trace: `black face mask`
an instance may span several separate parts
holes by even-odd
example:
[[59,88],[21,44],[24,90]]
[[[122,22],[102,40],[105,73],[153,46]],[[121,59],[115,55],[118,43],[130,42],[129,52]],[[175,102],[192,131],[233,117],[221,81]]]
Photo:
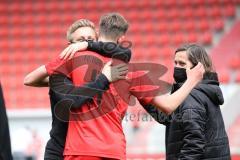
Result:
[[182,83],[186,81],[187,79],[186,69],[185,68],[175,67],[174,68],[174,72],[173,76],[176,83]]

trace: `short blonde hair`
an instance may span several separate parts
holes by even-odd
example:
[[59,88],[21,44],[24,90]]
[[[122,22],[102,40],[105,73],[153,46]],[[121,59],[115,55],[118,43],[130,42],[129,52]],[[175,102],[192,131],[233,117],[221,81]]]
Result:
[[95,32],[95,26],[93,22],[89,20],[85,19],[80,19],[76,21],[68,28],[67,33],[67,40],[70,42],[72,42],[73,38],[72,40],[72,33],[74,33],[78,28],[85,27],[89,27],[93,29]]

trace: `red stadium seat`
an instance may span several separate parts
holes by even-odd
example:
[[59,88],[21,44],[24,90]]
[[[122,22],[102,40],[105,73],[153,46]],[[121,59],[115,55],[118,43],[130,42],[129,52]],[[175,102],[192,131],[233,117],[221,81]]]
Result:
[[39,24],[41,26],[46,24],[47,17],[45,17],[47,16],[43,14],[39,14],[37,15],[36,15],[34,19],[35,23]]
[[47,18],[48,23],[49,22],[53,22],[58,23],[59,22],[61,17],[60,18],[58,14],[49,14]]
[[189,8],[186,8],[179,13],[180,14],[182,19],[187,19],[192,18],[193,15],[192,14],[193,11]]
[[[5,18],[1,18],[0,21],[0,25],[1,25],[5,24],[9,22],[9,19]],[[0,34],[2,34],[1,32]]]
[[[42,13],[46,12],[46,3],[42,3],[39,1],[40,2],[35,2],[34,5],[35,10],[40,13]],[[67,6],[66,5],[66,7],[67,7]]]
[[185,7],[186,6],[191,5],[191,1],[176,1],[177,5],[181,7]]
[[226,72],[220,72],[219,77],[219,81],[222,83],[228,83],[230,81],[230,77],[228,73]]
[[219,4],[220,1],[216,0],[210,0],[206,1],[206,4],[209,5],[214,5]]
[[153,25],[155,24],[150,23],[146,23],[148,24],[144,25],[144,31],[148,33],[149,33],[153,32],[153,28],[154,26]]
[[159,44],[159,45],[164,46],[169,45],[170,41],[170,37],[168,35],[164,34],[160,36],[159,36],[157,40]]
[[161,9],[160,9],[156,11],[156,14],[157,20],[161,20],[166,19],[166,14],[167,14],[165,10]]
[[[45,3],[46,7],[46,11],[47,9],[49,13],[50,12],[54,10],[58,10],[58,6],[59,6],[56,2],[52,1],[48,1]],[[76,4],[73,4],[72,7],[76,6],[77,2]],[[73,1],[72,3],[74,3]]]
[[201,6],[197,8],[196,9],[193,14],[198,18],[205,18],[207,14],[206,11],[205,7],[203,6],[204,7]]
[[177,2],[174,0],[166,0],[168,1],[163,1],[164,8],[165,7],[176,7],[177,6]]
[[145,45],[147,45],[149,47],[153,46],[155,44],[155,40],[153,35],[149,35],[144,38]]
[[163,48],[159,51],[161,55],[162,58],[165,59],[169,59],[173,57],[174,53],[172,49],[168,47],[165,47]]
[[9,22],[13,23],[14,24],[21,24],[22,18],[20,15],[11,15],[13,16],[9,16]]
[[234,17],[235,15],[235,11],[236,13],[235,8],[233,5],[229,5],[225,7],[224,10],[223,14],[228,17]]
[[160,57],[159,49],[157,48],[151,48],[148,50],[149,56],[149,60],[154,61],[159,61],[161,56]]
[[134,8],[135,6],[135,2],[133,1],[125,1],[126,5],[126,8]]
[[194,31],[195,30],[195,26],[193,21],[186,21],[184,25],[183,26],[184,30],[188,32]]
[[178,46],[184,43],[185,41],[184,35],[182,34],[177,34],[174,36],[172,36],[172,42],[174,46]]
[[222,31],[224,27],[224,23],[222,19],[218,18],[220,19],[216,19],[214,22],[213,26],[214,30],[218,31]]
[[236,4],[240,4],[240,0],[234,0],[235,5]]
[[10,57],[10,54],[6,52],[2,52],[4,53],[1,53],[0,59],[1,63],[5,63],[9,61]]
[[202,40],[201,40],[203,44],[208,45],[210,45],[212,42],[212,34],[207,32],[203,34]]
[[[85,17],[95,23],[98,22],[99,18],[97,15],[92,13],[93,14],[89,14]],[[72,20],[68,22],[70,23],[68,24],[70,24],[74,21]]]
[[105,5],[109,3],[110,2],[106,1],[102,0],[103,1],[97,1],[97,8],[95,9],[100,9],[105,12],[106,12],[113,9],[112,5]]
[[130,10],[127,15],[127,16],[129,19],[129,20],[133,21],[137,21],[138,19],[138,13],[134,10],[130,11],[132,10]]
[[178,22],[179,21],[175,21],[169,25],[170,30],[175,33],[180,31],[181,29],[182,23]]
[[132,54],[133,52],[133,60],[140,60],[144,58],[145,57],[144,52],[145,49],[143,48],[139,48],[137,49],[133,49]]
[[[20,10],[19,3],[15,2],[16,3],[9,3],[8,8],[10,12],[15,12],[15,13],[19,11]],[[5,6],[4,6],[5,8],[7,7]]]
[[219,6],[216,6],[212,7],[209,11],[209,15],[214,18],[220,18],[221,16],[221,8]]
[[233,57],[230,62],[229,67],[234,70],[240,70],[240,57],[238,56],[234,57]]
[[142,44],[142,36],[138,35],[133,38],[135,39],[132,39],[132,41],[133,45],[140,46],[138,45]]
[[34,11],[33,4],[34,3],[22,3],[19,7],[20,9],[26,13],[30,14]]
[[21,23],[31,25],[34,21],[35,20],[31,17],[33,16],[27,15],[29,16],[24,16],[22,19]]
[[[0,61],[1,59],[1,66],[0,71],[3,75],[7,74],[16,75],[17,79],[39,65],[44,63],[53,57],[59,54],[66,45],[65,35],[69,25],[79,18],[87,18],[97,23],[101,14],[116,10],[125,16],[129,23],[129,38],[133,43],[133,59],[157,61],[164,60],[169,66],[172,61],[173,50],[170,51],[170,47],[176,47],[184,43],[201,43],[205,45],[211,45],[212,41],[213,31],[223,31],[224,27],[225,17],[235,17],[236,4],[239,4],[238,0],[231,1],[227,0],[217,1],[219,0],[211,0],[207,1],[197,0],[177,1],[173,0],[167,1],[152,1],[142,0],[137,3],[134,1],[115,1],[109,2],[105,0],[102,1],[86,1],[84,4],[77,1],[49,1],[44,3],[41,1],[27,1],[23,3],[19,1],[14,1],[10,3],[0,3],[0,10],[4,18],[0,19],[1,28],[0,35],[2,39],[0,44],[1,52]],[[49,103],[44,101],[45,95],[34,102],[25,95],[35,91],[26,89],[27,91],[24,90],[20,83],[16,83],[16,86],[7,85],[10,92],[7,92],[6,99],[9,100],[17,86],[20,97],[8,102],[10,107],[20,106],[45,106]],[[238,68],[233,60],[228,68]],[[224,75],[222,79],[225,80],[230,77]],[[146,47],[151,53],[146,54]],[[226,44],[230,45],[231,40]]]
[[196,43],[198,40],[197,34],[193,33],[190,33],[186,35],[186,42],[191,43]]
[[158,31],[162,33],[165,33],[166,32],[168,27],[169,27],[169,23],[168,25],[166,22],[162,22],[160,23],[156,26]]
[[197,6],[203,6],[205,2],[206,1],[198,0],[191,0],[192,5]]
[[72,15],[70,14],[64,14],[66,15],[62,15],[62,17],[61,17],[64,23],[70,24],[73,23],[74,19]]
[[135,23],[136,24],[134,24],[129,27],[130,31],[130,32],[134,34],[138,32],[139,28],[139,25]]
[[150,11],[151,10],[145,10],[145,12],[144,10],[139,18],[141,20],[145,20],[149,19],[153,17]]
[[0,46],[0,48],[9,48],[10,46],[10,42],[8,41],[1,41]]
[[175,9],[176,10],[169,10],[168,14],[166,14],[167,18],[171,20],[178,18],[179,12],[179,11]]
[[204,19],[203,19],[199,22],[198,26],[200,31],[202,32],[206,31],[210,28],[208,23],[209,22]]
[[2,3],[0,5],[0,10],[1,12],[4,11],[6,6]]
[[[97,3],[93,1],[86,1],[85,3],[87,4],[85,4],[87,8],[96,9],[97,7]],[[71,4],[67,2],[65,2],[68,4]],[[64,1],[63,0],[63,2],[64,2]]]

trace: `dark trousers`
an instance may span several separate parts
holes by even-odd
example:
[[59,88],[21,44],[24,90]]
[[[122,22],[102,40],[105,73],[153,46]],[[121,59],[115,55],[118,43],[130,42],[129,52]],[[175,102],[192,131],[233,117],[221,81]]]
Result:
[[0,144],[1,142],[0,149],[0,160],[10,160],[14,159],[12,158],[11,147],[9,131],[8,120],[7,118],[5,105],[4,100],[2,89],[0,83]]

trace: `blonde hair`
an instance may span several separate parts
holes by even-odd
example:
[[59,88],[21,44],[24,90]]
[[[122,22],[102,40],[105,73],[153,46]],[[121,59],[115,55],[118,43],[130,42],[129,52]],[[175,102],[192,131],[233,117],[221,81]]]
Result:
[[93,29],[95,32],[95,26],[93,22],[89,20],[85,19],[80,19],[76,21],[68,28],[67,33],[67,39],[70,43],[71,42],[73,41],[72,34],[73,33],[79,28],[84,27],[89,27]]

